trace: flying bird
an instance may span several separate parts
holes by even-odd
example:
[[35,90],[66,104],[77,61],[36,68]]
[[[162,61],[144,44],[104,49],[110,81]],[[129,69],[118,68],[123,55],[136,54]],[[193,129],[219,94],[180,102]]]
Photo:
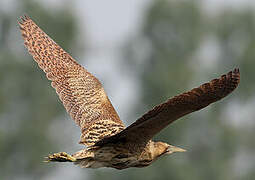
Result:
[[188,114],[201,109],[225,97],[233,91],[238,86],[240,79],[239,69],[235,69],[220,77],[182,94],[178,95],[155,107],[126,128],[108,98],[99,80],[79,64],[44,32],[35,23],[29,16],[25,15],[18,21],[25,46],[39,66],[46,74],[47,78],[51,81],[51,85],[56,91],[66,110],[81,130],[80,144],[85,145],[85,148],[71,155],[64,152],[54,153],[46,157],[46,162],[71,162],[86,168],[92,168],[109,167],[119,169],[123,169],[131,167],[144,167],[149,165],[163,155],[168,155],[177,152],[183,152],[186,150],[163,142],[156,142],[151,139],[164,128],[176,120]]

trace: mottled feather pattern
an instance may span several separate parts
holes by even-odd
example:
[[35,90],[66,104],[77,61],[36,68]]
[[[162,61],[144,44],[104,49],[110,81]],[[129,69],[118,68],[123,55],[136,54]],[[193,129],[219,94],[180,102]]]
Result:
[[217,101],[223,98],[232,92],[238,85],[240,81],[240,74],[239,69],[234,69],[234,72],[231,71],[225,75],[223,75],[218,79],[214,79],[211,81],[189,91],[174,97],[163,103],[155,107],[140,118],[120,133],[108,138],[103,139],[95,144],[101,146],[108,143],[114,143],[125,140],[131,144],[138,143],[145,143],[151,139],[155,135],[164,128],[171,123],[181,117],[192,112],[199,110],[207,106],[212,103]]
[[101,139],[112,136],[114,134],[116,134],[124,130],[124,127],[121,125],[117,123],[116,123],[110,119],[102,119],[92,124],[86,132],[82,133],[81,142],[79,143],[83,143],[90,144],[95,142],[99,140],[97,139]]
[[192,112],[195,111],[199,110],[209,105],[210,104],[219,100],[231,93],[238,85],[240,81],[240,74],[239,69],[234,69],[234,72],[230,71],[229,73],[223,75],[218,79],[214,79],[209,82],[202,85],[197,88],[195,88],[190,91],[176,96],[170,99],[166,102],[159,105],[145,114],[132,125],[134,126],[155,116],[163,110],[168,107],[175,108],[176,111],[183,111],[186,109]]
[[[95,130],[93,124],[99,124],[106,120],[113,123],[112,126],[115,126],[116,131],[111,130],[113,127],[109,126],[109,133],[106,135],[110,137],[110,131],[114,135],[124,128],[123,124],[113,107],[106,94],[100,82],[96,78],[80,65],[66,52],[58,45],[45,33],[27,16],[24,16],[19,23],[24,43],[30,53],[41,69],[45,72],[48,79],[52,81],[52,85],[55,89],[68,113],[81,128],[82,134],[81,139],[81,143],[91,146],[92,144],[105,137],[101,134],[92,138],[94,139],[83,139],[92,137],[87,135]],[[108,130],[108,127],[103,127]]]

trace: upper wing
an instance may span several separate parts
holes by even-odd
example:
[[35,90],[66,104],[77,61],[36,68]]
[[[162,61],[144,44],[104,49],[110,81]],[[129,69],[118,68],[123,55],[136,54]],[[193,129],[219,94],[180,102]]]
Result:
[[234,69],[234,72],[230,71],[228,74],[222,75],[219,79],[215,79],[211,81],[189,91],[174,97],[170,99],[164,103],[157,106],[145,114],[135,122],[128,127],[120,133],[108,138],[102,140],[96,143],[96,145],[102,145],[106,143],[126,142],[145,143],[149,140],[161,130],[174,121],[183,116],[192,112],[197,111],[209,105],[210,104],[219,100],[231,93],[238,85],[240,80],[240,76],[239,69]]
[[114,135],[123,130],[124,126],[108,98],[100,82],[96,78],[80,65],[66,52],[58,45],[45,33],[27,16],[25,15],[19,23],[22,36],[25,42],[24,43],[29,52],[42,70],[46,73],[47,78],[52,81],[51,85],[54,87],[68,113],[69,113],[74,120],[81,128],[82,135],[80,143],[90,146],[102,138]]

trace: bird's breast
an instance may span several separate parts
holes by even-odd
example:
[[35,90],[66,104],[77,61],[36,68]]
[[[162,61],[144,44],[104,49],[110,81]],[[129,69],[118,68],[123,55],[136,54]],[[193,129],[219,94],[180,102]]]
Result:
[[79,164],[82,167],[91,168],[110,167],[118,169],[123,169],[131,167],[141,167],[148,166],[151,162],[144,160],[148,158],[144,158],[144,153],[142,153],[138,151],[130,151],[126,148],[121,146],[107,146],[98,148],[87,149],[86,154],[90,156],[84,156],[75,164]]

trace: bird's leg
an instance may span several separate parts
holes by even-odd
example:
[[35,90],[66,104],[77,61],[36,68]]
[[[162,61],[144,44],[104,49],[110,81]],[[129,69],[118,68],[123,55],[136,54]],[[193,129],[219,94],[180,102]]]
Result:
[[76,157],[75,159],[72,155],[70,155],[65,152],[58,152],[60,153],[56,153],[49,155],[48,156],[44,162],[74,162],[76,161]]

